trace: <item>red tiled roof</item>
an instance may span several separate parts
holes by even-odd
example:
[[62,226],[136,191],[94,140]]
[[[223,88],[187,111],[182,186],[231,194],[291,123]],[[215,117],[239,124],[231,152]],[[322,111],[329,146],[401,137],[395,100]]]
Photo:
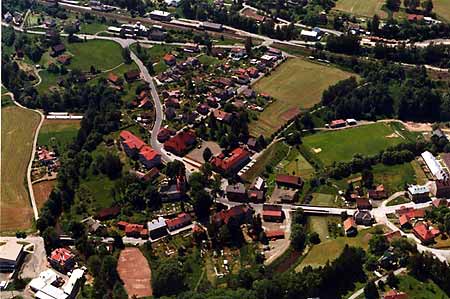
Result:
[[330,125],[332,126],[345,124],[346,123],[345,120],[341,119],[337,119],[339,120],[335,120],[331,121]]
[[62,265],[66,263],[66,262],[74,257],[74,255],[68,249],[64,248],[58,248],[54,250],[53,250],[50,256],[51,260],[57,262]]
[[119,77],[115,74],[112,72],[111,71],[108,75],[108,80],[112,82],[112,83],[116,83],[119,79]]
[[212,158],[211,163],[216,167],[224,171],[227,171],[231,169],[246,159],[250,156],[249,152],[242,148],[238,147],[232,151],[228,157],[224,157],[220,155]]
[[353,228],[356,227],[356,223],[353,217],[350,217],[346,219],[343,223],[344,230],[346,231],[353,227]]
[[300,185],[302,184],[302,180],[300,177],[296,176],[282,174],[278,174],[276,177],[276,183],[287,184],[296,185]]
[[147,160],[150,161],[154,159],[159,156],[159,153],[155,150],[149,146],[148,145],[144,145],[140,150],[139,154]]
[[231,113],[226,112],[218,109],[217,109],[213,111],[213,114],[216,119],[220,120],[229,121],[227,120],[231,117]]
[[282,218],[283,214],[284,213],[280,210],[263,210],[262,213],[263,218],[264,216],[273,217],[277,217]]
[[422,15],[413,14],[409,14],[408,17],[408,21],[423,20],[424,16]]
[[226,224],[228,224],[229,219],[233,217],[241,215],[247,213],[248,209],[249,208],[243,205],[238,205],[240,206],[235,206],[227,210],[223,210],[215,214],[214,217],[215,221],[221,221]]
[[420,224],[416,224],[413,229],[414,233],[422,240],[424,241],[428,241],[434,238],[434,235],[428,229],[426,225],[422,223],[418,223]]
[[166,220],[166,224],[169,229],[181,226],[185,226],[192,222],[191,221],[192,219],[190,215],[186,213],[181,213],[175,218]]
[[269,230],[271,231],[266,231],[265,233],[267,238],[271,239],[274,238],[284,238],[285,234],[283,230]]
[[123,141],[123,143],[127,144],[128,147],[132,149],[136,149],[138,150],[143,146],[145,145],[145,142],[141,140],[141,139],[134,135],[130,132],[125,130],[126,131],[121,131],[120,136]]
[[140,232],[144,229],[143,225],[137,224],[128,224],[125,228],[125,232],[126,234],[133,233],[142,233]]
[[164,143],[164,148],[169,150],[173,150],[179,153],[186,151],[189,147],[191,145],[195,142],[196,138],[195,132],[191,130],[187,131],[184,131],[179,133],[175,136],[165,142]]
[[406,293],[397,291],[398,290],[391,290],[387,292],[383,295],[383,298],[386,299],[407,299],[408,297],[408,295]]
[[164,55],[163,60],[166,62],[170,62],[176,60],[175,56],[169,53],[168,53]]
[[387,240],[390,242],[401,237],[401,232],[398,230],[390,232],[389,232],[383,235],[387,238]]
[[409,217],[407,215],[403,215],[399,217],[399,222],[401,226],[405,225],[405,224],[409,223]]

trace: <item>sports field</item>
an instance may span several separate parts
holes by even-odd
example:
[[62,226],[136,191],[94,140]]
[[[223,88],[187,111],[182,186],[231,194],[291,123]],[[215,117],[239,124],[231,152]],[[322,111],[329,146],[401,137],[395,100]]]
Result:
[[266,93],[277,100],[270,105],[259,115],[259,120],[250,122],[250,133],[255,136],[263,135],[268,137],[298,112],[298,109],[310,108],[320,101],[323,91],[329,86],[339,81],[350,77],[352,74],[338,69],[320,64],[310,62],[299,58],[290,59],[277,68],[272,74],[260,80],[254,85],[254,89],[260,93]]
[[[381,17],[387,17],[387,13],[381,9],[385,3],[385,0],[337,0],[336,3],[335,9],[341,11],[347,12],[355,15],[362,16],[371,17],[375,14],[377,14]],[[447,0],[442,0],[445,1]]]
[[121,46],[115,42],[102,40],[89,40],[91,41],[76,43],[67,43],[67,52],[73,55],[69,68],[73,69],[75,68],[84,71],[89,71],[91,66],[94,66],[96,69],[104,71],[115,67],[123,62]]
[[76,120],[45,120],[43,124],[39,133],[38,140],[38,145],[52,146],[59,145],[63,147],[71,143],[76,136],[80,127],[80,121]]
[[450,1],[448,0],[435,0],[433,1],[434,9],[433,11],[438,15],[444,18],[448,21],[450,21]]
[[330,165],[334,162],[345,161],[351,160],[354,154],[359,153],[365,155],[373,155],[390,146],[397,145],[405,140],[396,134],[389,124],[385,123],[377,123],[353,128],[339,130],[319,133],[312,135],[303,138],[303,144],[308,147],[312,154],[321,160],[325,165]]
[[33,219],[33,214],[26,186],[26,174],[27,168],[31,155],[34,133],[39,123],[39,116],[37,113],[12,105],[1,109],[1,124],[2,128],[1,133],[1,152],[2,156],[1,165],[1,198],[0,231],[14,231],[20,229],[30,229]]
[[[138,248],[128,247],[121,251],[118,261],[117,270],[120,277],[128,294],[129,298],[135,297],[139,298],[144,297],[149,297],[153,295],[151,281],[151,271],[148,263],[142,252]],[[136,265],[139,269],[137,271]]]

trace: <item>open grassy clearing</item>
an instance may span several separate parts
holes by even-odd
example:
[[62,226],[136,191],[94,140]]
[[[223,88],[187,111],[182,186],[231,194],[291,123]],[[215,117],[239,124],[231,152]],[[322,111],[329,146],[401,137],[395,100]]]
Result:
[[367,251],[368,243],[370,239],[372,234],[378,226],[373,227],[359,231],[357,236],[352,238],[346,237],[338,237],[334,239],[323,241],[318,245],[314,245],[307,255],[296,269],[296,271],[301,271],[304,267],[308,266],[317,267],[324,265],[327,261],[331,261],[337,258],[340,254],[344,248],[347,243],[349,246],[360,247]]
[[106,31],[108,27],[108,25],[100,23],[89,23],[83,22],[80,27],[80,33],[91,34],[95,34],[102,31]]
[[321,241],[324,242],[326,241],[330,238],[330,234],[328,230],[328,223],[340,223],[341,221],[339,216],[308,216],[307,219],[307,223],[306,227],[309,232],[317,232],[319,235]]
[[446,0],[434,0],[433,3],[434,7],[434,11],[435,13],[448,21],[450,21],[450,1]]
[[351,74],[339,69],[312,62],[299,58],[294,58],[285,62],[269,75],[260,80],[253,86],[255,90],[261,93],[267,93],[277,100],[270,105],[259,115],[259,119],[250,123],[250,133],[255,136],[263,135],[269,136],[290,119],[288,112],[292,112],[296,109],[309,108],[320,101],[323,91],[329,86],[341,80],[348,78]]
[[74,56],[69,67],[70,68],[76,68],[85,71],[89,71],[91,66],[93,66],[99,70],[108,70],[122,63],[123,62],[121,46],[115,42],[102,40],[89,40],[91,41],[76,43],[66,43],[67,51]]
[[310,203],[311,205],[318,206],[332,206],[334,205],[335,197],[334,195],[321,193],[313,193],[313,198]]
[[31,155],[34,133],[39,123],[39,115],[35,112],[12,105],[1,109],[1,124],[2,128],[1,133],[1,152],[2,156],[1,171],[1,212],[0,223],[1,231],[13,231],[19,229],[30,229],[33,218],[33,214],[26,186],[26,174],[27,168]]
[[72,142],[74,138],[76,138],[78,131],[80,127],[80,121],[76,120],[45,120],[43,124],[39,133],[38,140],[38,145],[43,145],[50,146],[59,145],[64,147]]
[[449,298],[435,283],[430,280],[422,282],[410,275],[401,275],[397,277],[399,278],[398,290],[408,293],[408,298],[427,299],[440,299]]
[[296,148],[292,147],[290,150],[288,155],[285,160],[282,161],[281,164],[286,173],[300,176],[303,178],[309,178],[313,176],[314,172],[314,168]]
[[373,155],[390,146],[396,145],[404,141],[404,139],[396,135],[394,131],[388,123],[377,123],[375,124],[367,125],[354,128],[325,132],[317,133],[303,138],[303,144],[310,149],[311,153],[321,160],[325,165],[330,165],[334,162],[347,161],[351,160],[354,154]]
[[385,3],[385,0],[363,0],[365,1],[357,0],[337,0],[336,3],[335,9],[341,11],[360,16],[372,17],[374,14],[378,14],[381,17],[387,17],[387,13],[381,9]]

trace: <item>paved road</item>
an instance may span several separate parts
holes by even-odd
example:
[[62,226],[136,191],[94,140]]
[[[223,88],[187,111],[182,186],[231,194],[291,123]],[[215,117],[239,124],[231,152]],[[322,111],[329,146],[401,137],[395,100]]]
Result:
[[38,136],[42,125],[45,118],[43,114],[38,110],[28,109],[30,108],[25,107],[16,101],[15,100],[14,95],[10,92],[3,94],[10,96],[14,103],[21,108],[35,112],[39,114],[40,120],[38,125],[34,133],[32,152],[30,158],[27,169],[27,185],[29,193],[35,220],[39,218],[37,206],[34,195],[34,192],[32,186],[31,172],[32,166],[36,151],[37,143]]

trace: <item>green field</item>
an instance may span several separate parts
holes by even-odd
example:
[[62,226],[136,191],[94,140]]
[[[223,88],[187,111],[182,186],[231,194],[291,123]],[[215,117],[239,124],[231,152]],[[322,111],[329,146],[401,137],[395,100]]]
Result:
[[76,43],[67,43],[67,52],[71,53],[74,56],[69,67],[79,69],[83,71],[89,71],[91,66],[93,66],[98,70],[107,70],[115,67],[123,62],[121,46],[115,42],[102,40],[89,40],[91,41]]
[[108,27],[108,25],[100,23],[82,23],[82,25],[80,27],[80,33],[91,34],[95,34],[102,31],[106,31]]
[[417,183],[416,175],[413,168],[410,163],[404,163],[397,165],[390,165],[378,164],[373,167],[372,171],[374,175],[374,180],[375,184],[383,184],[390,195],[398,191],[404,190],[404,186],[407,184],[413,184]]
[[303,156],[296,148],[292,147],[289,152],[285,160],[281,161],[281,166],[287,174],[298,175],[304,178],[309,178],[313,176],[314,172],[314,168]]
[[442,17],[448,21],[450,21],[450,1],[446,0],[434,0],[433,2],[434,8],[434,12],[438,15]]
[[381,17],[387,17],[387,13],[381,9],[385,3],[385,0],[337,0],[335,8],[337,10],[342,11],[359,16],[371,17],[375,14],[377,14]]
[[334,206],[335,200],[335,196],[330,194],[318,193],[313,193],[313,198],[310,203],[311,205],[318,206]]
[[366,250],[368,247],[368,243],[370,239],[373,232],[375,231],[376,227],[371,228],[359,231],[357,236],[352,238],[346,237],[338,237],[334,239],[323,241],[318,245],[314,245],[307,255],[296,269],[296,271],[300,271],[307,266],[318,267],[325,264],[327,261],[331,261],[337,258],[340,254],[344,248],[346,244],[356,247],[361,247]]
[[70,144],[77,135],[78,131],[80,127],[80,122],[78,121],[65,120],[61,121],[55,120],[46,120],[43,124],[40,131],[38,138],[38,145],[43,145],[50,146],[59,145],[64,147]]
[[366,125],[354,128],[325,132],[317,133],[303,138],[303,144],[310,149],[311,153],[325,164],[330,166],[333,162],[346,161],[351,160],[354,154],[373,155],[390,146],[397,145],[405,140],[397,136],[392,138],[394,131],[388,123],[375,123],[377,124]]
[[1,152],[2,156],[1,171],[1,212],[0,223],[1,231],[14,231],[18,229],[28,229],[32,226],[33,215],[26,186],[26,173],[31,154],[34,134],[39,122],[39,115],[35,112],[23,109],[14,105],[11,105],[1,109]]
[[431,299],[444,299],[449,298],[435,283],[429,280],[424,282],[418,280],[410,275],[400,275],[399,278],[398,290],[402,291],[408,294],[408,298]]
[[259,119],[250,123],[250,133],[255,136],[263,135],[268,137],[292,117],[288,112],[297,109],[311,108],[315,104],[320,102],[323,91],[329,86],[339,81],[351,77],[350,73],[331,67],[307,61],[296,57],[285,62],[269,75],[260,80],[253,86],[256,91],[260,93],[265,92],[277,100],[268,106],[259,116]]

